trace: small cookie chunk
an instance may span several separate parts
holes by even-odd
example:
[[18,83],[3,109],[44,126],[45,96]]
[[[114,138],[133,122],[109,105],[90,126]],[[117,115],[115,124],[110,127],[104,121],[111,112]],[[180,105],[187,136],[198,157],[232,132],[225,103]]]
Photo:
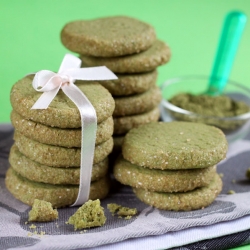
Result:
[[[32,84],[33,76],[26,76],[13,85],[10,96],[11,104],[14,110],[25,118],[45,125],[53,127],[66,128],[81,128],[81,120],[79,111],[75,104],[60,90],[51,103],[47,109],[31,109],[31,108],[41,95],[43,93],[37,91],[33,89]],[[100,123],[105,120],[113,114],[115,104],[113,98],[109,92],[102,86],[98,83],[93,81],[90,82],[86,81],[76,81],[75,84],[86,96],[89,100],[95,109],[97,117],[97,123]]]
[[155,85],[156,85],[157,75],[157,71],[155,70],[153,71],[144,73],[132,74],[116,74],[118,78],[117,80],[102,81],[98,82],[109,91],[112,95],[113,96],[124,96],[142,93],[148,90]]
[[41,200],[35,199],[31,209],[29,212],[29,217],[28,221],[46,222],[56,220],[58,217],[58,211],[55,209],[53,209],[52,204],[43,200]]
[[199,209],[206,207],[211,204],[222,190],[222,182],[220,177],[216,173],[215,177],[208,186],[196,189],[188,192],[180,193],[168,193],[152,192],[142,189],[138,189],[134,188],[133,190],[135,194],[139,199],[147,204],[163,210],[186,211],[194,210]]
[[112,214],[113,217],[116,213],[119,217],[124,216],[125,218],[126,219],[131,219],[131,217],[137,214],[137,209],[135,208],[124,207],[118,204],[114,203],[109,203],[111,204],[107,204],[107,207]]
[[248,168],[246,172],[246,176],[249,180],[250,178],[250,168]]
[[139,166],[157,169],[183,169],[202,168],[215,165],[226,157],[228,144],[225,136],[221,130],[215,127],[203,124],[187,122],[158,122],[154,123],[149,123],[133,129],[128,132],[125,136],[122,149],[123,157],[130,162]]
[[[15,143],[21,153],[32,160],[44,165],[55,167],[79,167],[80,165],[81,148],[67,148],[50,145],[40,143],[36,141],[30,139],[26,137],[16,130],[14,136]],[[112,150],[113,146],[113,138],[111,137],[110,139],[98,145],[96,145],[94,155],[93,164],[99,163],[105,159],[109,154]]]
[[[11,120],[12,124],[15,128],[17,130],[27,137],[38,142],[51,145],[66,147],[81,147],[81,129],[62,129],[48,126],[25,119],[23,117],[13,110],[11,113]],[[98,124],[97,128],[96,137],[96,144],[99,144],[107,140],[112,136],[113,132],[113,118],[109,116],[109,118]]]
[[[73,204],[77,198],[79,187],[78,189],[78,185],[55,185],[47,184],[36,182],[31,181],[23,177],[17,173],[11,167],[7,170],[5,181],[6,187],[14,197],[26,204],[32,206],[35,199],[43,200],[51,203],[54,208],[65,207]],[[91,183],[89,199],[95,200],[96,199],[102,199],[106,197],[109,191],[110,185],[110,181],[108,177],[105,177],[97,181]]]
[[137,127],[143,124],[151,122],[155,122],[159,120],[160,116],[160,111],[158,107],[158,106],[150,111],[140,114],[130,116],[118,117],[114,117],[114,134],[117,135],[125,134],[126,133],[133,128]]
[[88,201],[84,204],[71,216],[70,217],[68,221],[68,224],[74,225],[74,229],[77,230],[87,228],[95,227],[104,225],[106,221],[106,217],[104,213],[104,209],[105,208],[101,207],[100,200],[98,199],[94,201],[90,200]]
[[186,192],[194,189],[200,187],[207,186],[211,181],[214,177],[216,173],[216,166],[209,167],[205,168],[196,169],[180,170],[163,170],[144,168],[133,164],[126,160],[121,157],[119,157],[116,161],[115,165],[113,170],[115,179],[123,184],[131,186],[136,188],[140,188],[156,192]]
[[158,106],[161,100],[161,93],[159,87],[155,86],[154,86],[147,91],[143,93],[129,96],[122,97],[118,97],[114,98],[115,102],[115,109],[113,115],[115,117],[117,117],[126,116],[139,114],[147,112]]
[[124,55],[138,53],[147,49],[152,45],[156,38],[155,29],[150,25],[134,18],[123,16],[114,16],[112,17],[107,17],[90,20],[81,20],[70,22],[64,26],[61,32],[61,40],[64,46],[70,50],[81,54],[86,55],[105,57],[121,56]]
[[[65,185],[68,184],[72,184],[76,185],[79,184],[80,178],[80,167],[64,168],[52,167],[40,164],[28,158],[20,153],[15,143],[10,150],[9,159],[10,164],[15,171],[22,176],[32,181],[47,183],[52,184],[61,184]],[[107,157],[102,161],[93,165],[92,170],[92,174],[91,181],[95,181],[101,179],[107,174],[108,170],[108,159]]]
[[165,64],[170,60],[171,54],[170,49],[167,44],[157,39],[149,49],[140,53],[121,57],[111,57],[107,58],[97,57],[92,57],[81,55],[80,57],[84,65],[89,66],[102,66],[104,65],[114,72],[119,73],[138,73],[147,72],[151,71],[155,69],[159,66]]

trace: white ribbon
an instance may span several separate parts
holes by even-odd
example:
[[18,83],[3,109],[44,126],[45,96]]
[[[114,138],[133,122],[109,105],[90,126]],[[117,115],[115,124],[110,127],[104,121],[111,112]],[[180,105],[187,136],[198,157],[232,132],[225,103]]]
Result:
[[82,128],[81,149],[80,178],[80,180],[78,196],[75,202],[72,206],[77,206],[81,205],[87,201],[89,197],[92,169],[95,147],[97,124],[97,120],[96,113],[94,108],[87,98],[82,92],[74,83],[75,80],[108,80],[117,79],[116,75],[104,66],[99,67],[81,68],[81,60],[73,55],[66,54],[60,66],[58,73],[46,70],[42,70],[36,73],[32,83],[34,89],[40,92],[44,92],[32,107],[31,109],[47,109],[51,102],[57,94],[60,88],[75,104],[80,112]]

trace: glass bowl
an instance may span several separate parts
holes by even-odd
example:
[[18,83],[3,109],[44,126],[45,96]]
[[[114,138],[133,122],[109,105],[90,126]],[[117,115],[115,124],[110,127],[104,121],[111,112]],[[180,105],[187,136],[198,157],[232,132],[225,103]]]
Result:
[[[229,143],[245,137],[250,131],[250,111],[240,115],[227,117],[222,117],[210,115],[198,114],[184,109],[176,106],[168,101],[174,96],[181,93],[188,93],[196,95],[202,94],[206,92],[208,87],[209,77],[207,76],[184,76],[182,77],[178,77],[168,80],[161,85],[162,101],[160,105],[161,115],[161,119],[166,122],[169,122],[174,120],[183,121],[195,122],[202,123],[215,126],[219,128],[224,132]],[[250,108],[250,89],[236,82],[232,81],[228,81],[226,86],[222,94],[228,96],[235,101],[244,101]]]

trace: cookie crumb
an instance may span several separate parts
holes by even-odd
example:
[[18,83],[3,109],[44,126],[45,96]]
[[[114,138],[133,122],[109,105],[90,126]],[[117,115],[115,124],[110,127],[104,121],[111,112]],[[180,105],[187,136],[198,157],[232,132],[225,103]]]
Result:
[[29,219],[27,220],[31,221],[44,222],[52,221],[58,218],[58,213],[56,209],[53,209],[52,204],[43,200],[41,200],[35,199],[31,210],[29,212]]
[[36,225],[32,224],[32,225],[28,227],[31,229],[36,229]]
[[69,218],[68,223],[66,221],[66,224],[70,224],[74,225],[74,229],[76,230],[86,228],[101,226],[105,224],[106,220],[106,216],[105,216],[103,207],[101,207],[99,198],[98,199],[94,201],[90,200],[88,201],[84,204]]
[[248,168],[246,172],[246,176],[249,180],[250,178],[250,168]]
[[116,213],[118,216],[118,218],[123,218],[125,215],[125,219],[128,219],[126,220],[133,218],[131,217],[137,214],[137,210],[136,208],[132,208],[124,207],[118,204],[114,203],[111,203],[107,205],[107,207],[112,214],[113,217]]
[[224,174],[223,173],[219,173],[219,175],[222,179],[224,176]]
[[234,194],[237,193],[233,190],[230,190],[229,189],[228,194]]

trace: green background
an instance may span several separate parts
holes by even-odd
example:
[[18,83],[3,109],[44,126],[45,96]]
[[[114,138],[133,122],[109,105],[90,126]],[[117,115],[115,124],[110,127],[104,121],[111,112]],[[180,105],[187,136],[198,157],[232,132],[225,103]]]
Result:
[[[11,109],[9,98],[10,89],[13,84],[28,73],[45,69],[57,71],[63,57],[67,50],[60,42],[60,31],[67,22],[78,19],[89,19],[113,15],[128,15],[146,21],[155,27],[158,37],[168,43],[172,51],[172,57],[169,63],[159,68],[158,85],[169,78],[181,75],[194,74],[210,74],[224,17],[230,10],[240,10],[250,16],[250,0],[127,0],[123,1],[117,0],[73,0],[69,1],[63,0],[0,0],[0,56],[1,60],[0,65],[1,84],[0,93],[0,122],[9,122],[9,116]],[[250,53],[250,20],[248,20],[233,67],[230,78],[246,85],[250,83],[250,67],[249,63]]]
[[[11,107],[9,100],[10,89],[13,84],[28,73],[45,69],[57,71],[63,57],[67,50],[60,42],[60,31],[67,22],[79,19],[89,19],[113,15],[126,15],[138,18],[154,26],[158,37],[168,43],[172,51],[171,61],[166,65],[160,67],[158,81],[159,85],[167,79],[175,76],[193,74],[209,74],[211,69],[225,15],[231,10],[239,10],[250,16],[250,0],[122,0],[15,0],[0,0],[0,74],[1,78],[0,97],[0,122],[9,122]],[[230,78],[250,87],[250,20],[248,20],[233,67]]]

